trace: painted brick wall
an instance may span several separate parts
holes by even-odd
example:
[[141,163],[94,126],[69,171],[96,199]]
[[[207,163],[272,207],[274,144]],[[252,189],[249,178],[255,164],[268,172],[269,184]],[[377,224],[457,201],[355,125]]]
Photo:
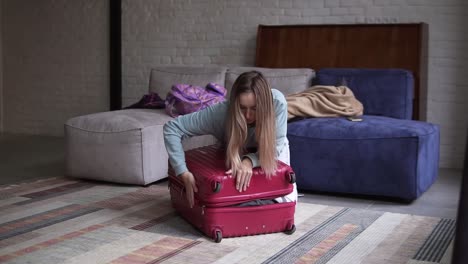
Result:
[[[464,101],[468,98],[467,52],[463,49],[468,37],[465,18],[468,14],[467,2],[460,0],[216,0],[123,0],[123,87],[124,105],[134,102],[147,91],[149,70],[153,65],[218,65],[254,65],[256,28],[258,24],[292,24],[425,22],[429,24],[430,33],[429,48],[429,75],[427,120],[441,126],[441,167],[462,168],[467,126],[467,107]],[[72,116],[108,110],[108,2],[103,0],[56,1],[52,0],[1,0],[2,27],[3,67],[3,119],[4,131],[35,134],[62,135],[64,121]]]
[[3,18],[3,89],[4,131],[18,133],[57,135],[63,135],[63,124],[70,117],[95,112],[108,110],[108,1],[98,0],[59,1],[49,0],[3,0],[2,14]]
[[219,64],[236,65],[254,65],[256,31],[258,24],[316,24],[339,23],[394,23],[425,22],[429,24],[429,73],[427,103],[427,120],[441,126],[441,167],[461,168],[464,156],[465,134],[467,130],[467,119],[468,77],[467,73],[468,53],[463,48],[467,41],[468,5],[464,0],[291,0],[194,0],[190,1],[182,0],[123,0],[123,88],[124,106],[134,102],[147,90],[150,67],[157,65],[215,65]]

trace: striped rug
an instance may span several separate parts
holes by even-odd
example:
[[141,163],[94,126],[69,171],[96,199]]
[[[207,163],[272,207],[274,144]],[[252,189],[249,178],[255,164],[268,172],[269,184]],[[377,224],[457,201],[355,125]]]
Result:
[[298,203],[295,219],[297,230],[292,236],[282,233],[225,239],[219,244],[212,242],[178,216],[171,207],[168,190],[165,183],[142,187],[117,185],[64,178],[51,178],[14,185],[0,186],[0,263],[80,263],[236,263],[391,263],[427,264],[432,263],[450,263],[455,224],[454,220],[403,214],[302,203]]

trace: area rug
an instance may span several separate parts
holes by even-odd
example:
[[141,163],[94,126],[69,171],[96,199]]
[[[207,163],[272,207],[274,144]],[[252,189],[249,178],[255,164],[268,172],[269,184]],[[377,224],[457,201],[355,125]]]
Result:
[[219,243],[215,243],[181,219],[171,207],[167,182],[144,187],[126,186],[63,178],[51,178],[13,185],[0,186],[0,263],[132,263],[347,263],[411,263],[450,263],[455,225],[454,220],[403,214],[302,203],[298,204],[295,217],[297,231],[291,235],[280,233],[234,238],[225,238]]

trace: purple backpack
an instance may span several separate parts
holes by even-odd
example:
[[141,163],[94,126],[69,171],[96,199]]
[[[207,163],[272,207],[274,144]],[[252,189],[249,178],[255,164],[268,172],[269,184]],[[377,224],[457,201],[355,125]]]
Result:
[[172,86],[170,91],[167,95],[165,104],[166,106],[166,113],[173,117],[175,117],[198,111],[212,105],[225,101],[226,89],[223,87],[215,83],[209,83],[206,88],[185,84],[177,84]]

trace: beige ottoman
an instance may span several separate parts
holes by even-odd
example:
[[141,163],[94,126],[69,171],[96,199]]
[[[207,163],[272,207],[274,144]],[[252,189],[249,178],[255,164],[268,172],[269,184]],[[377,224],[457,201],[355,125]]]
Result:
[[171,119],[163,110],[130,109],[124,110],[98,113],[76,117],[67,121],[65,125],[66,153],[66,172],[67,176],[115,182],[144,185],[165,177],[167,170],[167,163],[168,157],[165,149],[162,130],[164,123]]
[[[162,110],[142,109],[130,109],[124,110],[98,113],[76,117],[67,121],[65,125],[66,153],[66,176],[129,184],[145,185],[167,177],[168,158],[163,139],[163,125],[172,118]],[[188,149],[207,144],[213,144],[216,140],[210,136],[203,136],[189,139],[184,141],[184,148]]]

